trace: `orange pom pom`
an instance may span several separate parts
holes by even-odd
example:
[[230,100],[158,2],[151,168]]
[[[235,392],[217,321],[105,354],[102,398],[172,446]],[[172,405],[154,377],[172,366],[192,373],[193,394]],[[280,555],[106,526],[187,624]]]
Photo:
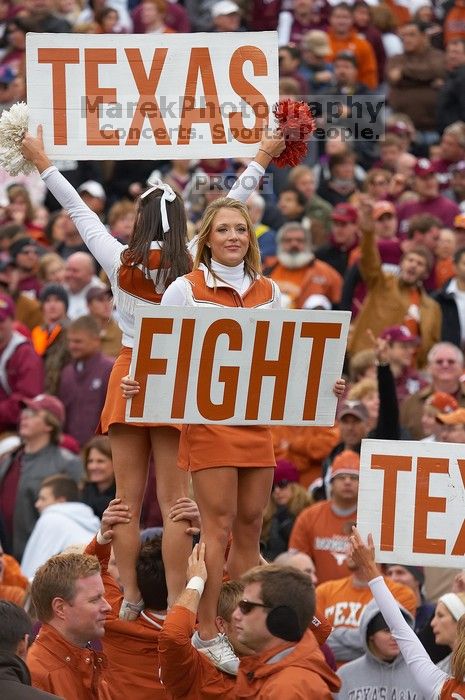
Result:
[[307,153],[309,140],[316,127],[315,119],[308,104],[290,99],[282,99],[274,106],[273,111],[286,142],[286,147],[280,156],[273,159],[273,161],[278,167],[295,166],[301,162]]

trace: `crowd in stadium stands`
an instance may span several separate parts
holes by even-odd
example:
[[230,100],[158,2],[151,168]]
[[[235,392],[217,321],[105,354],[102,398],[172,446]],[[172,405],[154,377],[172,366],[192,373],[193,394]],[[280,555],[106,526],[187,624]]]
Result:
[[[153,34],[165,33],[278,31],[280,95],[310,104],[318,127],[301,164],[278,169],[271,158],[282,151],[277,135],[263,141],[255,159],[215,158],[200,160],[55,161],[53,168],[34,137],[25,142],[25,156],[38,167],[33,174],[13,177],[0,170],[0,694],[3,699],[127,700],[228,698],[387,700],[465,697],[465,570],[395,564],[374,568],[369,550],[353,532],[357,517],[361,441],[365,438],[465,444],[465,0],[0,0],[0,112],[26,99],[26,33]],[[255,306],[352,312],[349,338],[334,427],[244,427],[189,426],[191,431],[124,425],[124,400],[138,391],[127,377],[134,336],[127,290],[150,302],[172,305],[208,305],[212,297],[205,270],[220,282],[218,304],[231,307],[230,291],[248,307],[246,290],[252,279]],[[177,278],[163,295],[145,297],[133,275],[126,288],[127,262],[144,263],[133,242],[146,232],[147,273],[159,265],[161,248]],[[246,275],[235,279],[213,222],[224,213],[252,228],[236,228],[237,250]],[[163,214],[176,206],[186,219],[168,246]],[[375,137],[361,137],[358,130],[368,104],[376,111]],[[255,175],[256,190],[240,188],[223,199],[243,172]],[[144,209],[157,209],[160,236],[144,227]],[[169,186],[143,198],[151,174]],[[194,271],[185,245],[198,235]],[[341,106],[328,129],[328,98]]]

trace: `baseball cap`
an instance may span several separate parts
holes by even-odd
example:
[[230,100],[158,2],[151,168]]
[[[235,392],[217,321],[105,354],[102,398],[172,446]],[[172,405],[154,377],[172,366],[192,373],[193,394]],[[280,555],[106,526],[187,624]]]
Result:
[[425,158],[421,158],[417,160],[417,161],[414,167],[414,174],[419,177],[425,177],[436,173],[435,167],[429,159]]
[[57,397],[46,394],[40,394],[32,399],[23,399],[22,402],[25,406],[34,410],[45,410],[52,414],[58,421],[62,425],[65,419],[65,409],[63,404]]
[[387,132],[395,134],[399,136],[403,136],[409,134],[411,134],[411,130],[409,126],[404,122],[399,120],[391,123],[388,123],[386,128]]
[[403,325],[397,325],[399,326],[394,326],[384,329],[380,335],[380,338],[388,341],[389,342],[403,342],[407,343],[418,344],[419,340],[418,336],[412,334],[408,327]]
[[465,171],[465,160],[461,160],[457,162],[450,166],[449,170],[452,174]]
[[356,401],[346,400],[342,405],[339,411],[337,417],[339,421],[346,416],[351,415],[363,422],[366,422],[368,419],[368,412],[364,404],[360,401]]
[[391,564],[387,565],[387,571],[392,566],[399,566],[411,573],[421,586],[423,586],[425,581],[425,575],[423,567],[417,566],[410,566],[403,564],[397,563],[395,564]]
[[297,469],[293,463],[287,460],[277,460],[274,475],[273,484],[276,484],[282,481],[286,481],[290,483],[298,483],[299,479],[299,473]]
[[335,59],[334,57],[333,63],[338,60],[342,60],[350,62],[354,67],[357,67],[357,59],[355,55],[352,51],[347,50],[343,50],[336,54]]
[[308,297],[305,301],[303,305],[303,309],[319,309],[330,310],[332,309],[332,305],[329,299],[325,295],[317,294],[313,294]]
[[380,219],[384,214],[388,214],[396,215],[396,209],[394,205],[390,202],[386,200],[381,200],[376,202],[373,208],[373,218],[376,220]]
[[465,230],[465,214],[461,213],[456,215],[453,222],[453,226],[456,228],[464,228]]
[[211,11],[212,17],[217,18],[215,17],[237,13],[240,13],[240,8],[236,3],[231,0],[221,0],[215,3]]
[[356,208],[352,205],[343,203],[339,203],[333,209],[331,217],[333,221],[337,221],[347,223],[353,223],[357,222],[358,217],[358,213]]
[[0,322],[4,321],[8,318],[15,318],[15,307],[13,299],[8,295],[0,293]]
[[435,409],[441,414],[449,414],[455,411],[459,408],[459,404],[453,396],[445,392],[435,392],[429,396],[424,404]]
[[96,287],[96,286],[89,289],[86,294],[86,302],[89,303],[96,299],[101,299],[105,297],[112,296],[112,290],[108,287]]
[[80,185],[78,188],[79,193],[87,192],[89,194],[93,197],[100,198],[105,200],[106,196],[105,191],[103,187],[98,181],[88,180]]
[[331,480],[343,474],[359,475],[360,461],[360,455],[351,450],[345,450],[336,456],[331,465]]
[[436,420],[443,424],[450,425],[456,425],[465,424],[465,408],[461,407],[449,413],[441,413],[436,416]]
[[310,50],[318,57],[324,57],[330,55],[332,52],[329,40],[328,34],[321,30],[311,30],[304,35],[301,41],[301,45],[300,46],[301,50]]
[[37,249],[37,245],[35,240],[29,237],[23,237],[15,240],[9,247],[9,254],[13,260],[22,252],[25,247],[31,246]]

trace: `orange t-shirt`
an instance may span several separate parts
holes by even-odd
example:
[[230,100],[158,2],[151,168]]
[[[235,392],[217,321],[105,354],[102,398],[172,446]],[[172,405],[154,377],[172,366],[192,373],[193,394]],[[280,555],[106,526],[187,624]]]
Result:
[[446,282],[456,275],[455,265],[454,264],[453,259],[449,257],[441,260],[437,260],[435,264],[435,283],[436,289],[440,289]]
[[332,56],[328,56],[328,61],[332,62],[337,54],[344,51],[349,51],[354,54],[357,62],[358,70],[358,77],[359,81],[368,87],[373,89],[377,87],[378,83],[377,62],[374,51],[370,43],[360,34],[355,31],[351,32],[347,38],[336,37],[330,28],[328,35],[332,52]]
[[268,276],[277,283],[283,293],[287,294],[290,298],[291,303],[291,307],[295,307],[296,300],[300,294],[303,282],[308,272],[308,266],[296,269],[290,269],[283,266],[279,263],[277,263]]
[[320,583],[334,579],[346,578],[350,573],[346,563],[346,553],[352,526],[356,521],[356,511],[344,516],[337,515],[333,510],[331,501],[321,501],[303,510],[296,519],[289,541],[289,549],[294,549],[308,554],[314,562],[318,579]]
[[[357,628],[364,608],[374,598],[368,585],[359,588],[353,585],[353,576],[342,579],[327,581],[316,587],[316,602],[318,609],[322,611],[329,622],[335,627],[344,627]],[[384,578],[386,584],[398,603],[415,616],[417,605],[416,597],[411,589],[404,585],[397,583],[388,578]]]
[[[442,688],[440,696],[440,700],[460,700],[460,696],[464,696],[462,697],[465,698],[465,682],[460,682],[452,678],[445,682]],[[461,695],[457,695],[458,692]]]

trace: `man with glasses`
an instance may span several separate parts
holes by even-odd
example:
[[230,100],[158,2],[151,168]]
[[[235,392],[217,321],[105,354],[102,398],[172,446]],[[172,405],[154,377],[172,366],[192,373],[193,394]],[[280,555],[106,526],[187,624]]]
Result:
[[405,400],[401,405],[400,419],[402,427],[408,430],[412,439],[421,439],[425,437],[422,427],[421,420],[424,404],[429,396],[435,392],[444,392],[451,395],[456,399],[460,406],[465,407],[465,385],[460,381],[464,370],[464,359],[462,351],[454,344],[447,342],[441,342],[434,345],[428,354],[426,372],[430,376],[431,380],[429,384]]
[[294,568],[273,565],[254,568],[243,576],[244,592],[232,617],[238,641],[256,653],[241,659],[236,686],[236,698],[266,698],[270,700],[285,698],[328,698],[331,692],[337,692],[341,686],[339,680],[324,661],[315,638],[309,627],[315,611],[315,592],[310,577]]

